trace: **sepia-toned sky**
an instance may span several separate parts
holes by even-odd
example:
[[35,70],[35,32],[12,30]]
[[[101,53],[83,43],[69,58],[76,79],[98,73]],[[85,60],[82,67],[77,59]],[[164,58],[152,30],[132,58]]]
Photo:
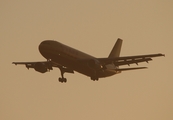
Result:
[[[0,71],[0,120],[7,120],[73,120],[173,120],[173,1],[169,0],[147,0],[143,1],[133,0],[51,0],[7,0],[0,3],[0,56],[1,60]],[[145,66],[149,69],[124,72],[115,76],[100,79],[94,82],[88,77],[75,72],[75,74],[64,74],[68,81],[64,84],[57,82],[61,72],[56,67],[53,71],[43,74],[39,73],[32,69],[27,70],[25,66],[15,66],[11,62],[28,61],[41,61],[45,60],[38,51],[38,46],[42,40],[55,40],[97,57],[107,57],[118,37],[123,39],[123,43],[121,56],[138,55],[158,53],[166,54],[166,57],[161,57],[155,58],[149,63],[139,63],[140,67]],[[131,67],[136,67],[136,65],[131,65]]]

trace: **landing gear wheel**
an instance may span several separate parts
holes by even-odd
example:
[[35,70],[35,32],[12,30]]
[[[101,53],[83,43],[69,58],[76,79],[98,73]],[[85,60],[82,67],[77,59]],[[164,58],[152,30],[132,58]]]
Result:
[[65,77],[64,80],[65,84],[67,81],[67,79]]
[[98,77],[91,77],[91,80],[96,81],[98,81]]
[[66,84],[67,80],[66,78],[59,78],[59,82],[63,83],[64,81]]
[[63,83],[61,82],[63,82],[61,77],[60,79],[59,77],[59,82]]
[[93,73],[91,77],[90,75],[91,80],[96,81],[98,81],[99,78],[97,74],[97,71],[93,70]]

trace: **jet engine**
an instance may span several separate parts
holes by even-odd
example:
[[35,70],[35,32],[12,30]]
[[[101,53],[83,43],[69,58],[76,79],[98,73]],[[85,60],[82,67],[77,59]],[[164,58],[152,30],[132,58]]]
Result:
[[103,67],[99,61],[94,59],[91,59],[90,61],[89,59],[88,66],[96,70],[101,70]]
[[44,73],[48,71],[48,66],[46,64],[39,62],[35,64],[34,69],[39,72],[42,73]]

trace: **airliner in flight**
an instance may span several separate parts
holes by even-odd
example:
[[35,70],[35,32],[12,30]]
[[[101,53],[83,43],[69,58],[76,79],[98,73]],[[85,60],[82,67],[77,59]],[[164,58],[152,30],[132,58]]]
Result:
[[56,41],[52,40],[46,40],[40,43],[39,48],[39,50],[41,54],[46,60],[47,61],[31,62],[13,62],[13,64],[18,65],[18,64],[27,66],[25,67],[28,68],[32,68],[41,73],[44,73],[54,69],[52,68],[59,68],[61,73],[61,77],[59,78],[59,82],[64,83],[62,82],[67,82],[67,80],[64,76],[64,73],[74,73],[74,71],[78,72],[91,78],[91,80],[96,81],[100,78],[111,76],[122,72],[123,71],[133,70],[140,69],[144,69],[148,67],[144,67],[124,68],[119,68],[120,66],[133,64],[137,64],[141,62],[146,62],[151,61],[153,57],[165,56],[163,55],[165,54],[154,54],[144,55],[128,56],[120,57],[120,53],[122,44],[122,39],[118,38],[110,53],[108,57],[104,58],[97,58],[68,46]]

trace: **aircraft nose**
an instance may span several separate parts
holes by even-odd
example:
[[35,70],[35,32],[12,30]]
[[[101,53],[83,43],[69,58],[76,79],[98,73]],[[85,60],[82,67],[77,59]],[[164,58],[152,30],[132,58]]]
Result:
[[39,50],[40,52],[43,48],[46,42],[47,41],[42,41],[39,46]]
[[39,50],[41,53],[50,46],[50,41],[48,40],[44,40],[46,41],[42,41],[39,46]]
[[50,45],[51,40],[50,42],[50,40],[45,40],[41,42],[40,45]]
[[50,50],[51,45],[52,41],[50,40],[45,40],[41,42],[38,48],[40,53],[43,55],[41,56],[43,56],[47,59],[48,54],[47,56],[49,50]]
[[51,48],[51,45],[52,47],[55,43],[55,41],[53,40],[45,40],[41,42],[39,46],[39,50],[40,52]]

